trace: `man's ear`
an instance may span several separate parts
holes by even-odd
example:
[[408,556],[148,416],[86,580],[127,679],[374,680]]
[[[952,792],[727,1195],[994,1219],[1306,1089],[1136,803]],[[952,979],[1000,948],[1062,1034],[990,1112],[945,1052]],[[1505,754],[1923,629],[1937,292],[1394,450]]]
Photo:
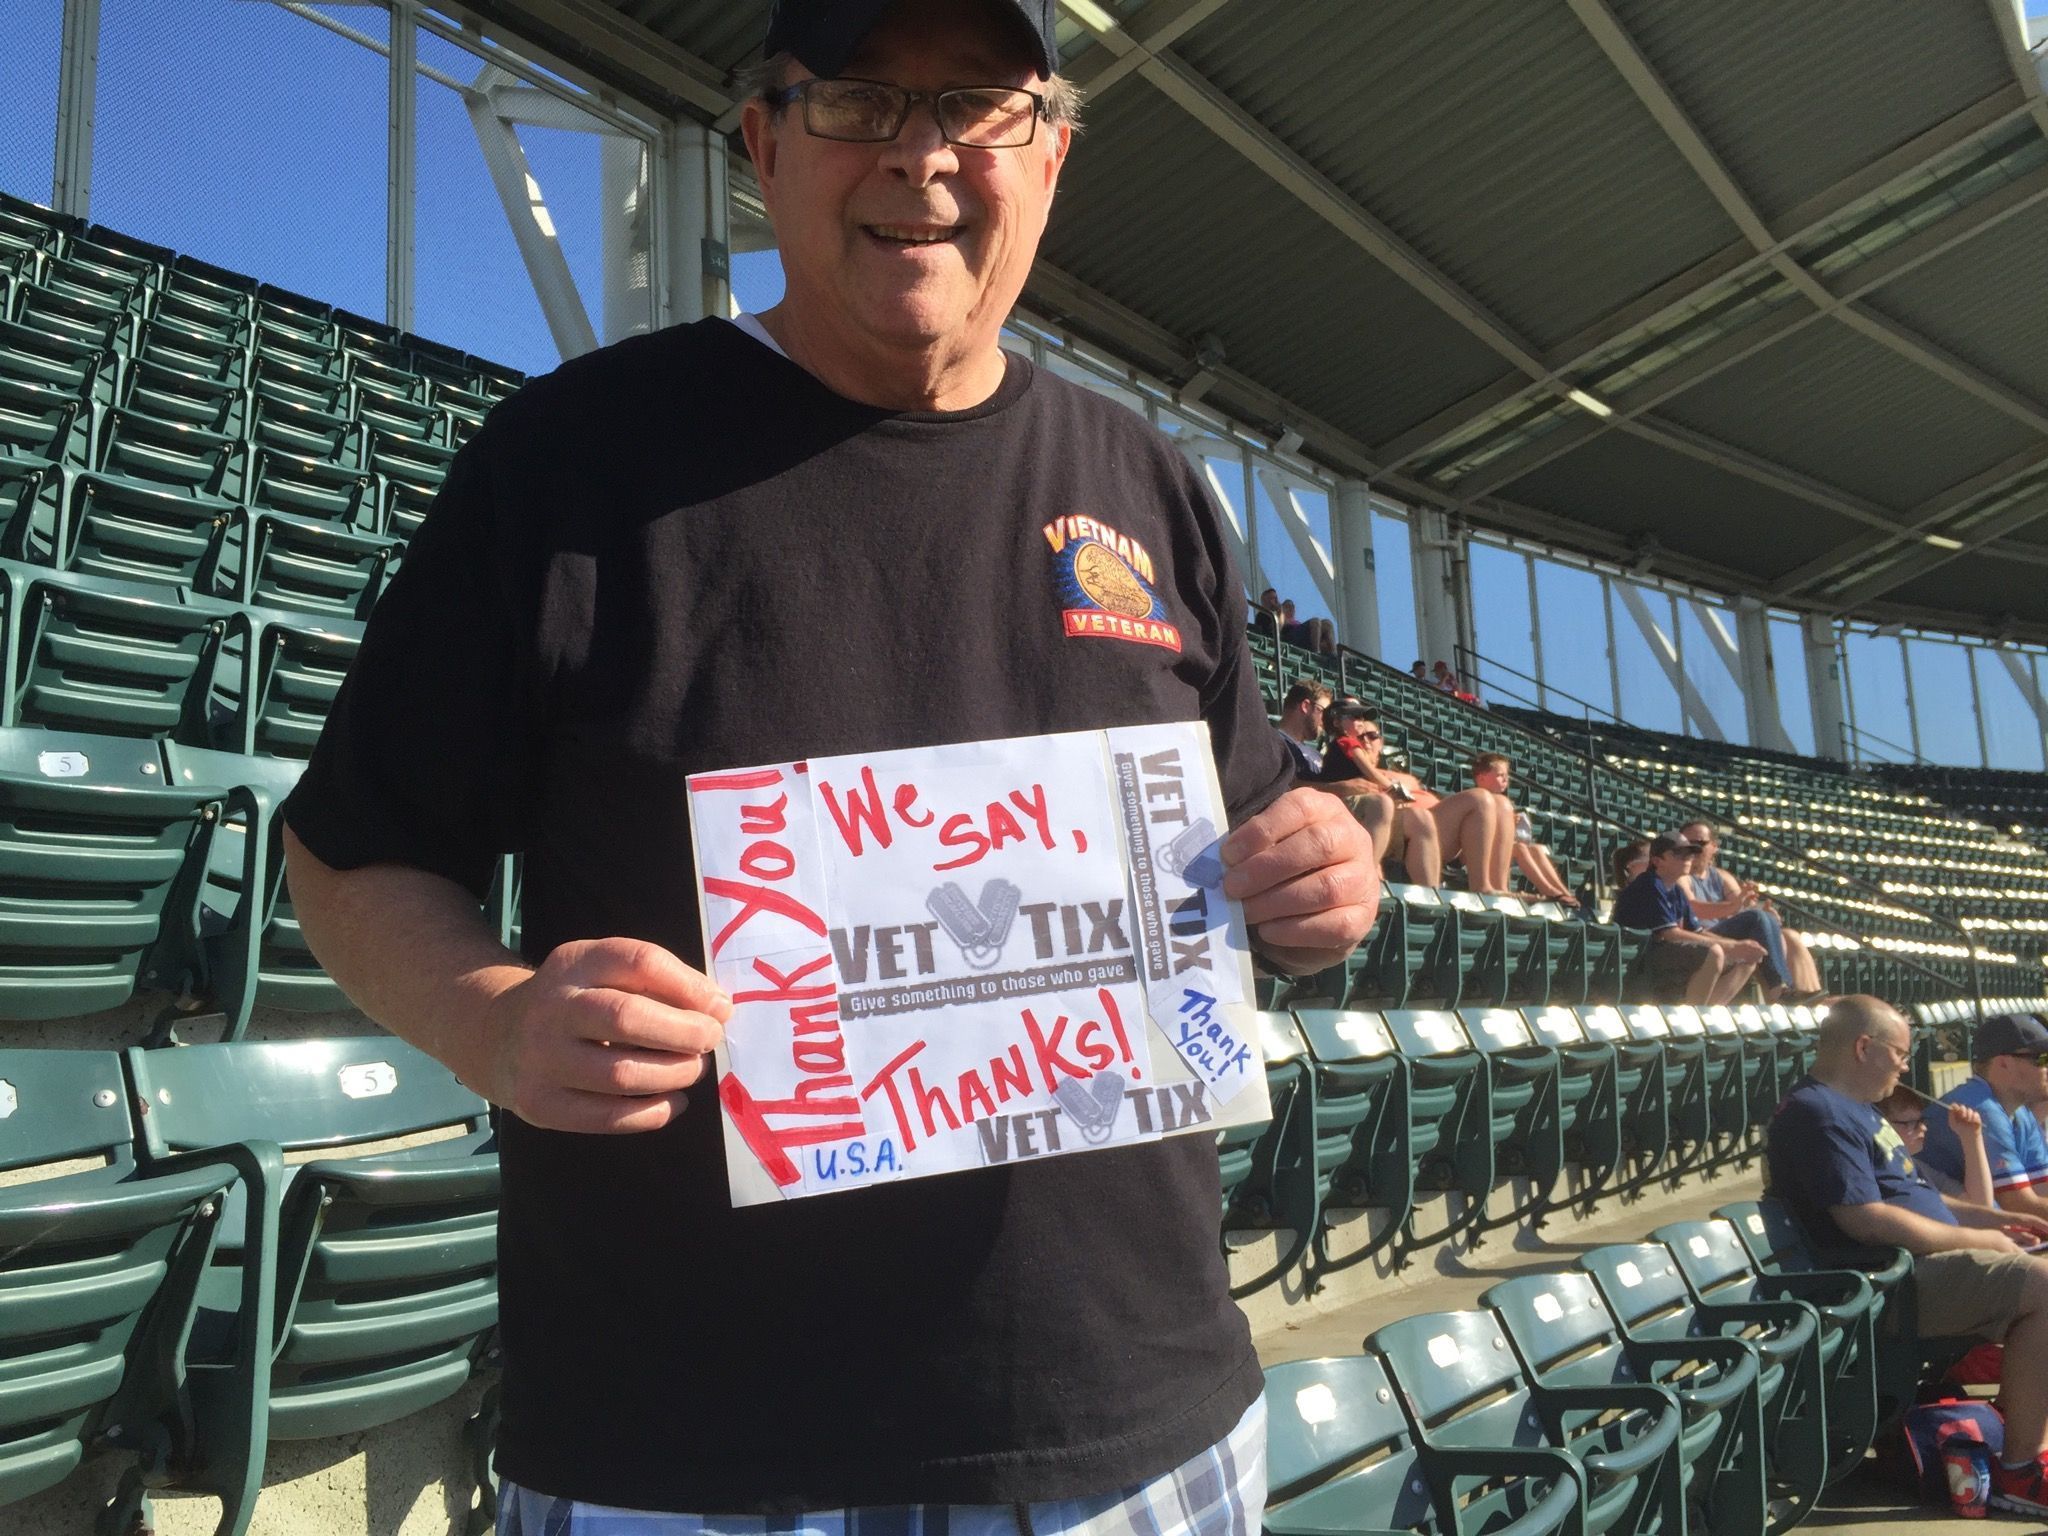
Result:
[[1069,121],[1058,121],[1050,125],[1052,137],[1052,149],[1048,158],[1047,177],[1047,193],[1048,201],[1056,193],[1059,176],[1072,144],[1073,126]]
[[742,106],[741,131],[756,173],[756,178],[765,203],[772,207],[775,169],[779,146],[776,110],[757,95]]

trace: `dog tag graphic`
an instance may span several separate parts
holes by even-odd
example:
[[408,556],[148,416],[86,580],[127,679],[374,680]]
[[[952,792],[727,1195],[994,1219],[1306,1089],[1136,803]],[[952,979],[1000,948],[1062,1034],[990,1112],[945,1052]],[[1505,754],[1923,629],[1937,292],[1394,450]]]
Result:
[[1087,1081],[1071,1078],[1061,1081],[1054,1095],[1063,1112],[1080,1128],[1085,1140],[1092,1144],[1102,1144],[1112,1133],[1124,1093],[1123,1076],[1114,1072],[1104,1072]]

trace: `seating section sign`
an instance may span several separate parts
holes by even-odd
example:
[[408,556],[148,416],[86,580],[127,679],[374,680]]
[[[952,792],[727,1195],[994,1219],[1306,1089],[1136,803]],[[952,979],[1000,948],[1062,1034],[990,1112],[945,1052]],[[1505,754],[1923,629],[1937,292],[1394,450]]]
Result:
[[692,776],[688,788],[709,972],[735,1003],[717,1061],[732,1201],[746,1205],[1198,1133],[1268,1118],[1242,910],[1223,896],[1218,840],[1226,823],[1205,725],[1187,722],[828,758]]

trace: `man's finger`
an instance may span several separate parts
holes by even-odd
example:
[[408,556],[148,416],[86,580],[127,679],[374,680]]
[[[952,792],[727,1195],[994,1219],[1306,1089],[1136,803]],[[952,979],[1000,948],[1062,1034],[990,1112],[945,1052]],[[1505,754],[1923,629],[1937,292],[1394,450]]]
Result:
[[711,979],[659,945],[637,939],[609,938],[565,944],[551,958],[565,983],[582,989],[611,988],[647,997],[675,1008],[709,1013],[721,1022],[730,1017],[732,1001]]
[[562,1090],[537,1107],[535,1122],[544,1128],[584,1134],[614,1135],[659,1130],[684,1113],[689,1097],[681,1092],[635,1099]]
[[1244,900],[1243,907],[1246,923],[1265,925],[1274,920],[1310,915],[1337,908],[1363,907],[1375,889],[1371,866],[1361,863],[1342,863],[1319,867]]
[[1219,844],[1219,854],[1227,868],[1235,866],[1251,856],[1284,840],[1311,823],[1326,817],[1335,809],[1348,819],[1349,813],[1335,797],[1315,789],[1303,787],[1288,791],[1272,804],[1236,828]]
[[703,1055],[661,1052],[601,1045],[590,1041],[575,1041],[559,1079],[562,1088],[592,1094],[635,1099],[677,1093],[693,1085],[703,1074],[706,1059]]
[[1226,873],[1222,889],[1228,898],[1243,901],[1317,870],[1348,865],[1368,867],[1374,864],[1371,841],[1360,826],[1346,815],[1340,820],[1317,820],[1300,827],[1283,840],[1250,855]]
[[701,1055],[714,1050],[723,1040],[723,1024],[709,1013],[674,1007],[631,992],[605,987],[574,993],[563,1005],[572,1023],[568,1032],[585,1041],[598,1041],[661,1052]]

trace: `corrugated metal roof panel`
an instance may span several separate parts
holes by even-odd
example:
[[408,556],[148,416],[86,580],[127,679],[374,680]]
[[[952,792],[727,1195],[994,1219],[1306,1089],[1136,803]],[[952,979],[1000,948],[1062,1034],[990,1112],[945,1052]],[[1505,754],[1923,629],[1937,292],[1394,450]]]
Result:
[[1977,555],[1964,555],[1948,562],[1883,595],[1878,601],[1913,605],[1971,617],[1990,627],[2007,615],[2038,614],[2045,572],[2040,565]]
[[1780,0],[1733,0],[1680,4],[1664,0],[1611,0],[1617,15],[1749,197],[1767,217],[1788,210],[1974,102],[2013,82],[1990,15],[1982,0],[1936,4],[1891,3],[1878,6],[1787,4]]
[[1659,407],[1655,414],[1895,509],[1911,508],[2039,439],[2036,433],[1894,352],[1832,320],[1805,327]]
[[2036,400],[2048,402],[2048,281],[2048,205],[2038,205],[2011,218],[1869,296],[1864,302],[1874,311],[1889,315]]
[[771,0],[611,0],[614,9],[681,46],[717,68],[728,71],[755,58],[767,31]]
[[1179,54],[1401,238],[1539,348],[1558,342],[1728,244],[1738,234],[1567,10],[1520,0],[1378,0],[1366,7],[1335,0],[1261,0],[1227,6],[1177,45]]
[[1189,341],[1209,330],[1225,339],[1229,363],[1373,445],[1497,378],[1506,367],[1498,357],[1240,158],[1206,156],[1208,134],[1147,85],[1134,81],[1100,100],[1091,129],[1070,155],[1043,252],[1052,263]]
[[1619,431],[1608,431],[1501,489],[1502,498],[1627,534],[1648,533],[1673,552],[1704,560],[1753,568],[1768,582],[1863,530],[1861,524],[1658,445]]

